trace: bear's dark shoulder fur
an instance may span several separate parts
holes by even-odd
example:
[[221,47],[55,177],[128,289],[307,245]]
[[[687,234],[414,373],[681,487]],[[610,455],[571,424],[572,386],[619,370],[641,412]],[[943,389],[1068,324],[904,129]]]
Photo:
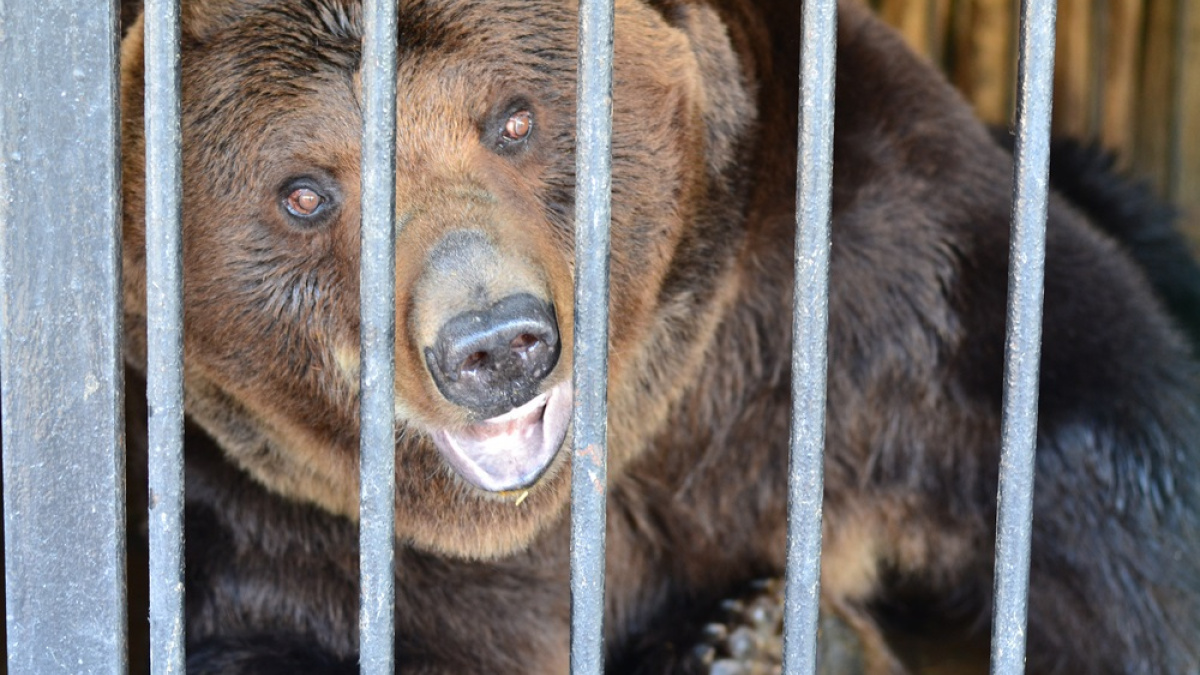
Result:
[[[357,313],[360,6],[356,0],[188,0],[184,2],[185,248],[187,342],[187,567],[189,673],[349,672],[357,653]],[[691,646],[721,599],[784,567],[789,419],[799,4],[790,0],[618,0],[616,13],[606,634],[610,672],[704,672]],[[397,209],[397,665],[405,673],[560,673],[568,668],[569,611],[566,450],[541,458],[527,442],[497,462],[473,440],[541,405],[527,430],[544,431],[570,385],[575,13],[570,3],[401,0]],[[871,674],[903,672],[879,631],[872,608],[900,593],[987,623],[990,604],[1002,389],[1012,160],[949,85],[861,5],[841,1],[837,57],[822,598],[859,633]],[[1125,184],[1069,164],[1051,201],[1047,228],[1045,306],[1028,642],[1031,673],[1183,673],[1200,667],[1200,374],[1184,338],[1157,298],[1187,286],[1195,268],[1169,250],[1175,236]],[[490,317],[514,298],[541,309],[520,318],[533,327],[510,345],[559,345],[535,374],[508,364],[500,404],[489,387],[462,396],[449,384],[476,371],[445,369],[446,326]],[[124,50],[127,351],[134,371],[144,366],[140,25],[133,25]],[[1158,277],[1153,249],[1178,262],[1179,274]],[[490,358],[490,345],[462,363]]]
[[1145,272],[1148,279],[1171,313],[1188,335],[1194,354],[1200,355],[1200,267],[1190,253],[1190,244],[1176,226],[1180,214],[1168,204],[1156,198],[1147,182],[1121,175],[1116,168],[1116,157],[1095,143],[1085,144],[1069,139],[1057,139],[1051,145],[1051,185],[1088,216],[1091,222],[1121,243]]

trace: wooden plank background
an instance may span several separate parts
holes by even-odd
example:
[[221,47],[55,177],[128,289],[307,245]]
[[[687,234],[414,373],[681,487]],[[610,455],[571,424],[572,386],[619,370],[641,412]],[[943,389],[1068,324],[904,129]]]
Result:
[[[1097,141],[1117,152],[1123,165],[1149,181],[1160,196],[1168,198],[1184,210],[1180,225],[1200,247],[1200,4],[1192,0],[1058,0],[1054,132]],[[884,19],[900,29],[914,48],[940,65],[988,123],[1011,123],[1015,85],[1017,23],[1019,11],[1018,0],[871,0]]]

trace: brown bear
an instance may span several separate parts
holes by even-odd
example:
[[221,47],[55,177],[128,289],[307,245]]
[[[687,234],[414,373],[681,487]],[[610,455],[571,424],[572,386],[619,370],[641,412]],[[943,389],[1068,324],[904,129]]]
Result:
[[[571,367],[576,5],[538,0],[400,0],[397,145],[396,410],[397,663],[402,673],[563,673],[568,665],[568,418]],[[190,673],[352,673],[356,669],[358,306],[361,8],[359,0],[185,0],[182,8],[186,369],[188,669]],[[706,665],[689,647],[719,599],[784,566],[799,4],[796,0],[616,0],[614,79],[606,636],[610,672],[698,672]],[[872,673],[902,672],[876,626],[877,603],[901,596],[987,623],[990,605],[1012,161],[947,84],[860,5],[842,2],[838,35],[823,576],[824,601],[859,631]],[[1125,251],[1057,198],[1050,207],[1029,629],[1029,668],[1036,673],[1185,673],[1200,669],[1199,378],[1186,344]],[[129,364],[145,368],[142,25],[133,25],[123,47],[125,282]]]

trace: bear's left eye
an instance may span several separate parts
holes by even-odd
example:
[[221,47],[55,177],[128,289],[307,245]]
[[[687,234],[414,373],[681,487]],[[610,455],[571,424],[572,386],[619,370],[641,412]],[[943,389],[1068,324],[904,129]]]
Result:
[[505,123],[502,137],[507,141],[511,142],[523,140],[528,137],[533,128],[533,116],[531,112],[527,110],[521,110],[510,115]]
[[536,126],[534,107],[526,98],[518,97],[509,100],[502,105],[494,107],[488,115],[479,121],[478,128],[482,142],[493,151],[502,156],[515,157],[527,150],[538,133]]

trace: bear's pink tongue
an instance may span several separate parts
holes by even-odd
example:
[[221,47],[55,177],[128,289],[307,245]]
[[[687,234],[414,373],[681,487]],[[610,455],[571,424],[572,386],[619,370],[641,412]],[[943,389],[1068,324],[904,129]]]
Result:
[[432,435],[435,444],[447,460],[466,481],[484,490],[500,492],[528,487],[537,480],[553,460],[564,440],[571,417],[572,390],[569,383],[563,383],[514,410],[460,430],[439,430]]

